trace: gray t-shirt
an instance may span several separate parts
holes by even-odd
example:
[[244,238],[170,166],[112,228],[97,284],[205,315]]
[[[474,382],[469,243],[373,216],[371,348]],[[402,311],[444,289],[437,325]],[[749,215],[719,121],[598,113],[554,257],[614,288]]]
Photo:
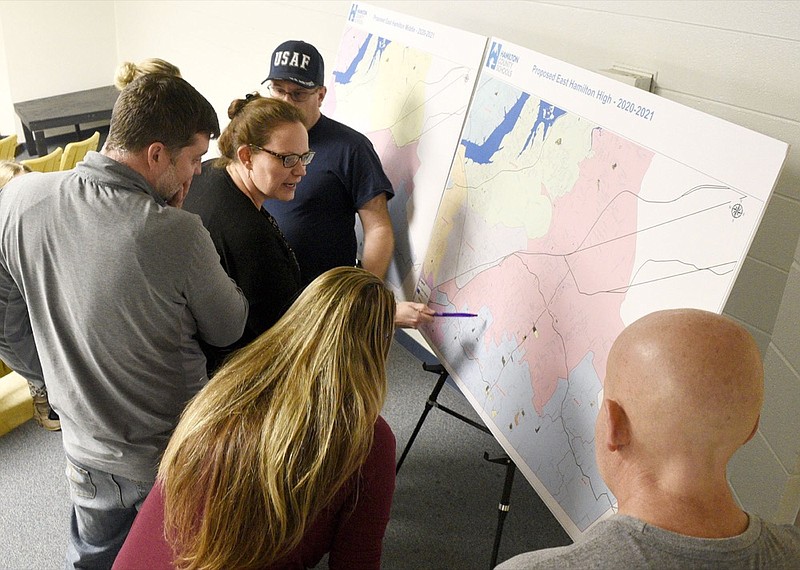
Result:
[[792,570],[800,568],[800,528],[790,525],[776,525],[751,514],[748,528],[741,535],[723,539],[706,539],[690,537],[661,529],[629,516],[617,514],[599,523],[579,542],[569,546],[539,550],[518,555],[499,565],[495,570],[515,570],[540,568],[569,569],[653,568],[682,570],[687,569],[749,569]]

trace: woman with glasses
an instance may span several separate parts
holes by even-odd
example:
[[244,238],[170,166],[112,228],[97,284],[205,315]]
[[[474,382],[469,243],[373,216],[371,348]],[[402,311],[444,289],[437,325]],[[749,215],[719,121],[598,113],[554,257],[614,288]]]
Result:
[[342,267],[330,270],[313,281],[278,323],[248,346],[236,352],[187,406],[161,460],[157,482],[139,513],[113,568],[161,570],[175,568],[215,570],[252,568],[278,569],[315,567],[327,552],[330,569],[379,569],[384,531],[388,523],[395,482],[395,438],[380,414],[387,390],[386,361],[392,337],[395,302],[392,294],[377,277],[362,268]]
[[301,289],[300,271],[295,256],[274,219],[261,205],[268,199],[287,201],[294,197],[297,184],[305,174],[314,154],[308,147],[308,138],[301,111],[281,100],[262,97],[257,93],[232,101],[228,111],[230,122],[217,141],[221,157],[203,163],[201,174],[195,178],[182,208],[199,215],[210,233],[225,270],[243,291],[250,305],[248,320],[243,336],[236,344],[226,347],[216,347],[201,343],[206,358],[209,376],[215,371],[230,352],[248,343],[274,324],[285,311]]

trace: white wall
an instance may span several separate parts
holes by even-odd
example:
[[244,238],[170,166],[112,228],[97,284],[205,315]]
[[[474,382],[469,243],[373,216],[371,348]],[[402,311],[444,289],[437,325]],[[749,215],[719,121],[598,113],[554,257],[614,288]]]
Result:
[[794,522],[800,527],[800,514],[797,507],[800,502],[800,422],[797,417],[800,406],[800,305],[800,243],[797,244],[783,297],[779,306],[773,334],[766,350],[765,359],[765,401],[759,434],[735,456],[729,469],[729,478],[739,499],[752,510],[769,515],[774,520],[782,522]]
[[160,57],[178,66],[183,76],[208,98],[215,108],[223,128],[228,123],[227,108],[232,100],[259,89],[269,70],[268,60],[273,49],[286,39],[305,39],[314,43],[327,61],[332,61],[337,51],[349,2],[337,1],[299,2],[205,1],[197,2],[153,1],[116,1],[118,54],[120,60],[138,61],[150,57]]
[[[5,80],[0,81],[0,136],[6,136],[15,132],[13,108],[11,104],[12,100],[9,81]],[[8,78],[8,71],[5,45],[5,41],[0,41],[0,78]],[[4,20],[2,16],[2,5],[0,5],[0,38],[5,38],[4,25]]]
[[[767,396],[761,433],[733,460],[730,479],[744,506],[774,520],[794,521],[800,504],[800,382],[800,252],[800,110],[796,95],[800,90],[800,2],[786,1],[507,1],[424,1],[375,1],[371,4],[486,35],[494,35],[590,70],[601,70],[620,63],[657,73],[656,94],[790,143],[793,147],[775,192],[725,311],[746,325],[756,338],[764,354],[767,373]],[[7,61],[12,101],[108,84],[118,62],[159,56],[179,66],[184,76],[212,102],[225,126],[229,101],[257,88],[267,72],[269,53],[284,39],[304,39],[316,45],[327,62],[334,61],[350,1],[198,1],[0,2],[0,24]],[[29,37],[34,9],[38,38],[50,47],[32,49]],[[8,104],[0,87],[0,133],[7,130]],[[57,60],[47,60],[54,49],[63,56]]]
[[15,131],[23,141],[21,126],[13,111],[13,102],[16,102],[111,84],[117,61],[114,16],[114,1],[2,1],[0,5],[0,28],[2,43],[0,47],[0,82],[6,89],[0,87],[0,133],[8,134]]

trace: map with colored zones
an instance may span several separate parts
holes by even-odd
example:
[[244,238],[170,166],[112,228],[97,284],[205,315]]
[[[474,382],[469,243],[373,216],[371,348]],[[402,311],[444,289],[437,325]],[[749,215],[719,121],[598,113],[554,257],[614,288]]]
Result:
[[412,298],[432,229],[436,210],[447,180],[486,43],[485,37],[359,3],[354,3],[331,74],[332,78],[322,109],[323,113],[367,135],[374,146],[396,193],[388,204],[396,241],[393,261],[388,273],[387,282],[401,300]]
[[[573,539],[614,510],[616,501],[602,479],[595,463],[594,431],[609,349],[622,328],[647,313],[664,308],[688,306],[721,312],[755,232],[786,155],[787,145],[609,79],[496,39],[481,72],[441,203],[417,288],[417,298],[438,311],[473,312],[479,317],[439,319],[421,332],[467,398]],[[704,146],[679,143],[680,136],[692,138],[699,129],[708,140]],[[637,101],[648,113],[633,115],[620,102]],[[742,148],[753,150],[752,156],[740,154]]]

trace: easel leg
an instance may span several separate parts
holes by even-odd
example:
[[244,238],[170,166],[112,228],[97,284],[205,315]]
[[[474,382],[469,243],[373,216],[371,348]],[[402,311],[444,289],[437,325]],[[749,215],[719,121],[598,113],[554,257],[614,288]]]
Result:
[[498,507],[498,521],[490,566],[490,570],[496,566],[505,518],[510,508],[510,497],[516,468],[514,462],[506,455],[496,459],[490,459],[488,453],[484,452],[484,459],[491,462],[506,465],[506,473],[503,491],[500,503]]
[[396,466],[396,474],[398,473],[430,410],[434,407],[439,394],[447,379],[448,374],[442,365],[435,365],[429,366],[423,362],[423,369],[432,372],[440,374],[437,382],[427,400],[425,404],[424,410],[417,423],[408,442],[407,443]]
[[[396,466],[396,474],[398,473],[430,410],[435,407],[491,435],[490,429],[449,408],[438,403],[437,398],[448,377],[448,373],[441,364],[429,366],[423,362],[423,370],[439,374],[438,379],[425,404],[423,412],[416,425],[409,440],[406,445]],[[490,462],[506,465],[506,476],[501,501],[498,508],[498,521],[492,554],[490,570],[496,566],[505,518],[510,508],[510,497],[516,468],[514,462],[505,454],[495,459],[490,459],[488,453],[484,451],[484,459]]]

